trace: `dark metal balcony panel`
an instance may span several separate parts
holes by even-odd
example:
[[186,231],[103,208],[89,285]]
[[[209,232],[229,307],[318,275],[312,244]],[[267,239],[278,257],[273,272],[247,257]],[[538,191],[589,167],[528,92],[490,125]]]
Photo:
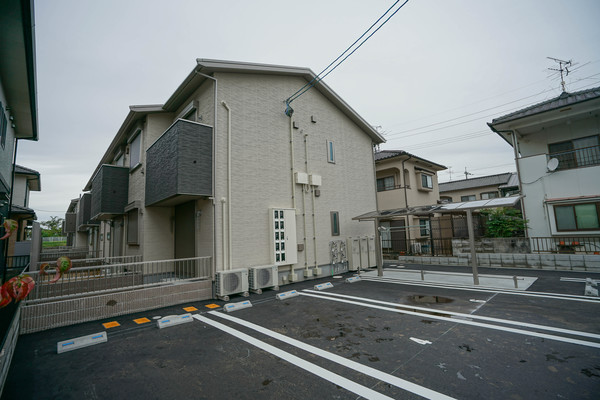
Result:
[[76,221],[77,217],[77,213],[66,213],[65,216],[64,229],[64,233],[75,233],[76,231],[77,225]]
[[92,219],[99,220],[111,219],[115,216],[124,214],[124,209],[128,202],[129,168],[110,165],[102,165],[92,180],[91,213]]
[[84,193],[79,200],[77,215],[77,219],[76,223],[78,232],[85,232],[90,227],[99,225],[99,223],[91,218],[91,193]]
[[171,206],[195,199],[212,195],[212,127],[185,120],[178,120],[146,151],[146,177],[145,206]]

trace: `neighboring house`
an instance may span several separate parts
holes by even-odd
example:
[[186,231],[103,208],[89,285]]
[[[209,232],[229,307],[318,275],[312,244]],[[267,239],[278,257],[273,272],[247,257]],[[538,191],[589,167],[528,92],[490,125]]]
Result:
[[455,202],[481,200],[491,199],[501,197],[518,193],[518,178],[516,173],[505,173],[492,175],[446,182],[440,183],[439,188],[440,200],[444,202]]
[[[401,150],[383,150],[375,154],[377,184],[377,199],[379,211],[437,204],[440,196],[439,192],[437,172],[447,169],[446,167]],[[422,218],[415,215],[408,215],[401,219],[385,220],[380,221],[382,240],[383,251],[398,247],[405,247],[406,243],[398,244],[402,241],[416,239],[429,236],[430,222],[428,217]]]
[[[353,221],[354,217],[376,207],[373,146],[385,140],[328,86],[321,81],[293,103],[294,112],[291,118],[285,114],[285,98],[316,77],[311,70],[304,68],[199,59],[196,66],[163,105],[133,106],[84,189],[86,193],[71,210],[86,211],[85,196],[90,196],[89,213],[85,219],[91,247],[103,256],[142,255],[145,261],[206,256],[212,257],[214,271],[270,264],[278,265],[283,282],[332,272],[321,268],[331,264],[330,242],[374,235],[374,226]],[[99,226],[89,225],[90,220],[99,221]]]
[[[532,237],[600,235],[600,87],[573,93],[564,92],[555,98],[495,119],[487,125],[514,147],[523,198],[524,213],[528,221],[528,235]],[[570,242],[580,244],[576,239]]]
[[13,201],[11,211],[11,218],[17,221],[18,225],[17,231],[11,236],[9,244],[9,255],[30,255],[30,246],[27,242],[30,237],[30,233],[33,221],[36,219],[35,211],[29,207],[30,191],[41,191],[41,180],[39,172],[34,170],[17,165],[15,165],[15,176],[13,188]]
[[[18,171],[14,164],[17,140],[38,140],[38,134],[35,59],[35,46],[33,1],[29,0],[0,1],[0,211],[1,219],[9,218],[26,220],[34,215],[27,208],[27,190],[37,190],[31,188],[17,191],[20,177],[16,175],[15,190],[11,187],[13,174]],[[14,250],[11,246],[8,254],[13,254]],[[11,241],[17,240],[17,236],[13,235]],[[18,233],[23,234],[23,226]],[[0,257],[3,264],[5,257]],[[11,199],[14,205],[10,207]]]

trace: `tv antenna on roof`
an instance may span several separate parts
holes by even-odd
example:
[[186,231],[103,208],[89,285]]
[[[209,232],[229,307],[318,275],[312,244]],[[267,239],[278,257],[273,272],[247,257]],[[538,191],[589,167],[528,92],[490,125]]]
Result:
[[473,174],[467,171],[467,167],[465,167],[465,173],[464,171],[465,176],[465,180],[466,178],[467,180],[469,175],[473,175]]
[[564,77],[569,75],[569,67],[573,66],[572,60],[566,61],[551,57],[547,57],[547,58],[556,62],[560,65],[558,69],[554,68],[549,68],[549,70],[560,72],[561,77],[561,81],[562,91],[566,92]]

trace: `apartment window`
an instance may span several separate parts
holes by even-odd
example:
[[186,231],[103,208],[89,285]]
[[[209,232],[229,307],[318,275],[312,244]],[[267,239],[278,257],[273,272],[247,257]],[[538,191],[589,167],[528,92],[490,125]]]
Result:
[[131,141],[129,145],[130,150],[129,154],[130,162],[129,166],[131,170],[141,163],[141,131],[137,131],[135,137]]
[[419,221],[420,231],[420,235],[423,236],[429,236],[430,232],[430,224],[428,219],[420,219]]
[[461,196],[461,201],[464,202],[468,201],[472,201],[476,200],[476,196],[474,195],[467,195],[465,196]]
[[564,205],[554,205],[554,211],[557,231],[576,231],[595,230],[600,229],[600,221],[599,217],[600,213],[600,202],[596,202],[594,203],[588,203]]
[[119,166],[124,166],[124,156],[122,152],[118,157],[115,158],[114,165]]
[[481,193],[481,198],[482,200],[498,198],[499,197],[499,193],[497,192],[484,192],[486,193]]
[[428,190],[432,190],[433,188],[433,176],[425,173],[420,173],[420,188],[418,189]]
[[0,101],[0,143],[3,149],[5,148],[6,139],[7,131],[8,121],[5,114],[3,105]]
[[391,190],[395,188],[395,181],[393,176],[387,176],[389,177],[379,178],[377,180],[377,191],[379,192],[384,191]]
[[339,212],[337,211],[331,211],[330,215],[331,221],[331,232],[332,236],[338,236],[340,235],[339,216]]
[[139,243],[139,209],[134,209],[127,212],[127,218],[128,216],[127,225],[127,243],[135,245]]
[[569,169],[595,165],[600,165],[600,136],[596,135],[550,144],[548,145],[549,157],[558,159],[559,163],[557,170],[565,169]]
[[328,140],[327,143],[327,161],[330,163],[335,163],[335,155],[334,142]]

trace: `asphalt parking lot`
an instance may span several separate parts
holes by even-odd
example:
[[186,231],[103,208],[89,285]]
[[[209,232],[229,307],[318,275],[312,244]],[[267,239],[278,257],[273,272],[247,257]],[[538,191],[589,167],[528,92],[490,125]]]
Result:
[[[455,288],[426,283],[364,277],[359,283],[345,283],[351,274],[282,287],[282,291],[297,290],[300,295],[286,300],[275,300],[276,292],[268,290],[250,296],[252,307],[229,313],[223,312],[223,301],[204,301],[20,336],[2,399],[255,399],[342,399],[373,398],[415,399],[425,398],[488,399],[600,399],[600,301],[596,298],[583,298],[583,282],[560,279],[600,278],[600,274],[557,271],[480,269],[480,273],[533,276],[538,279],[525,291]],[[108,342],[57,355],[57,342],[102,331],[107,331]],[[193,307],[193,322],[162,329],[157,328],[155,317],[186,313],[186,307]],[[465,267],[426,267],[430,270],[469,272]],[[312,286],[329,280],[334,287],[318,292]],[[101,324],[115,321],[119,326],[106,328]],[[150,322],[139,324],[133,321],[146,317]],[[239,297],[230,302],[247,300]]]

